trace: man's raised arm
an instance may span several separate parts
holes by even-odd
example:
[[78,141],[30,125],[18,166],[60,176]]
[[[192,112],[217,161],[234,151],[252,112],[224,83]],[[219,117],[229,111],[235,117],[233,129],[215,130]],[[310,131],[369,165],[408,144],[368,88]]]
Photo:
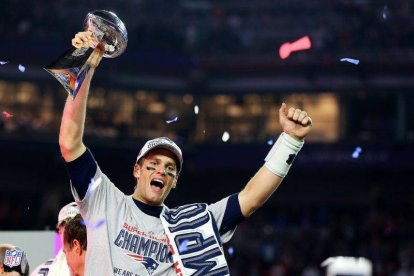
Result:
[[263,205],[278,187],[287,173],[296,155],[303,145],[305,136],[310,132],[312,125],[312,121],[305,111],[299,109],[291,108],[287,111],[286,103],[283,103],[279,110],[279,120],[284,132],[280,136],[273,146],[269,153],[265,159],[265,163],[239,194],[239,201],[241,210],[244,216],[248,217],[256,210]]
[[67,162],[73,161],[85,152],[86,148],[83,142],[83,138],[85,122],[87,102],[90,84],[96,67],[98,66],[103,54],[102,48],[96,44],[91,31],[77,33],[71,44],[77,48],[86,47],[96,47],[87,62],[90,66],[90,69],[85,78],[81,86],[75,99],[73,100],[69,95],[66,101],[62,117],[59,135],[59,143],[61,152],[64,159]]

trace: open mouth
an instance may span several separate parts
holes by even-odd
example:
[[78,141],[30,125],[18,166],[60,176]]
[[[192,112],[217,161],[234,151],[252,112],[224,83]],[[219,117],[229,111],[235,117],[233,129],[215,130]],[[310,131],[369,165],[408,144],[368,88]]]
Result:
[[157,179],[153,179],[150,184],[152,188],[153,187],[156,188],[160,190],[164,187],[164,183],[161,180]]

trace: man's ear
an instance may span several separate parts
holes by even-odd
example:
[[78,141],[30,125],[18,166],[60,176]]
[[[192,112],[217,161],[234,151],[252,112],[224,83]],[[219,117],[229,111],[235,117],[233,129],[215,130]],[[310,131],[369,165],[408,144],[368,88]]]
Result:
[[133,174],[135,178],[139,178],[140,176],[141,171],[141,167],[138,163],[136,164],[135,165],[133,170]]
[[177,180],[177,179],[176,177],[173,181],[172,186],[172,188],[176,188]]
[[79,255],[81,254],[82,250],[81,245],[79,241],[75,239],[75,240],[72,241],[72,248],[74,248],[76,254]]

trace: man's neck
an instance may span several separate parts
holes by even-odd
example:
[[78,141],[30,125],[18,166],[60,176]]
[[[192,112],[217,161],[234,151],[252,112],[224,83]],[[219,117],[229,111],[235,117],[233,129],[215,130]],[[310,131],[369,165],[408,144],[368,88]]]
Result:
[[133,195],[133,200],[137,207],[143,212],[148,215],[156,217],[159,217],[163,208],[162,206],[152,206],[142,202],[143,201],[137,200]]

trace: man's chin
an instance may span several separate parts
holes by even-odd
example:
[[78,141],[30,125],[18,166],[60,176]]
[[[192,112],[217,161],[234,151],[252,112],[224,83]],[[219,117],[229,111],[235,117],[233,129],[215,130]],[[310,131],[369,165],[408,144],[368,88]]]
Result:
[[158,206],[162,205],[163,200],[162,200],[160,196],[153,196],[147,199],[147,204],[153,206]]

